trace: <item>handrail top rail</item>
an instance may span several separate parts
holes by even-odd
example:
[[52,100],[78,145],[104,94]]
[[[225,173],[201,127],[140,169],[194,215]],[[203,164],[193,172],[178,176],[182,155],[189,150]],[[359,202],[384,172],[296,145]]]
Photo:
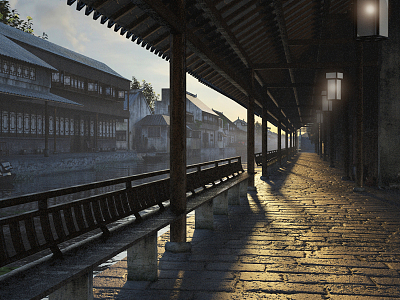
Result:
[[[35,193],[28,194],[20,196],[5,198],[0,200],[0,209],[27,203],[43,200],[50,198],[76,193],[103,187],[113,185],[130,182],[138,180],[162,175],[169,174],[170,170],[167,169],[157,171],[138,174],[100,181],[68,187],[62,188],[54,189],[47,191]],[[235,157],[221,159],[213,161],[198,163],[200,164],[187,165],[185,169],[190,169],[218,163],[226,161],[229,162],[237,159],[241,161],[240,155]]]

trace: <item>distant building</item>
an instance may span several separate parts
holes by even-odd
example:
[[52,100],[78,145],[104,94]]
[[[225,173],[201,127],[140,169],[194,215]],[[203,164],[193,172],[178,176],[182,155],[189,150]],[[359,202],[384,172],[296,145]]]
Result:
[[233,122],[237,127],[238,128],[246,132],[247,132],[247,122],[243,120],[240,120],[239,116],[238,119]]
[[169,134],[170,128],[170,116],[166,115],[158,114],[148,115],[146,116],[135,124],[135,127],[137,131],[136,139],[135,140],[137,144],[137,150],[141,152],[145,152],[149,151],[156,152],[170,152]]
[[[222,133],[222,121],[216,113],[202,102],[196,95],[186,92],[186,109],[187,131],[187,147],[189,155],[193,152],[194,153],[198,152],[202,148],[216,148],[223,147],[221,143],[218,143],[222,137],[222,135],[218,135],[219,132]],[[169,115],[170,113],[170,89],[162,89],[162,94],[161,101],[155,101],[155,113]]]
[[222,121],[222,137],[223,143],[222,147],[225,147],[235,145],[238,141],[243,139],[243,136],[246,136],[246,132],[240,129],[230,120],[221,112],[217,111],[213,109],[214,112],[219,116]]
[[[41,153],[45,147],[45,140],[47,135],[49,151],[66,152],[108,151],[116,148],[116,122],[130,116],[122,107],[129,87],[130,80],[124,78],[106,65],[100,62],[4,24],[0,24],[0,57],[1,61],[0,76],[0,135],[1,139],[0,151],[12,154],[21,153]],[[46,120],[50,128],[46,135]]]

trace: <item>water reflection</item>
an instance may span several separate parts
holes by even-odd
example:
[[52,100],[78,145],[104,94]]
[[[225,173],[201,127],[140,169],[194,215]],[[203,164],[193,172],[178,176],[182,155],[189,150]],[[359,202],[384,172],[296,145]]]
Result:
[[[141,159],[133,161],[113,162],[100,164],[91,169],[67,172],[56,172],[52,174],[36,176],[32,176],[21,179],[14,180],[14,182],[8,185],[0,184],[0,199],[4,198],[13,197],[60,188],[84,184],[127,176],[156,171],[170,168],[169,159],[154,163],[147,163]],[[209,156],[201,156],[203,157],[187,158],[187,164],[192,164],[224,158],[223,157]]]

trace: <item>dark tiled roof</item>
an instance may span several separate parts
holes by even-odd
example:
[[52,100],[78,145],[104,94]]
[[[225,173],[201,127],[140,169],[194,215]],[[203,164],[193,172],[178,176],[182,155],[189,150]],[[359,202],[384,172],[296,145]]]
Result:
[[28,98],[47,101],[51,101],[64,104],[69,104],[71,105],[84,106],[80,104],[70,100],[51,93],[49,93],[38,91],[31,89],[27,89],[19,87],[8,85],[6,85],[0,84],[0,93],[26,97]]
[[56,70],[56,69],[42,60],[23,48],[12,41],[6,37],[0,34],[0,55],[1,55],[18,60],[22,61],[49,69]]
[[170,116],[166,115],[148,115],[142,119],[135,124],[135,126],[169,126],[170,124]]
[[32,46],[55,54],[63,57],[69,59],[110,74],[126,79],[105,64],[96,60],[92,59],[88,57],[60,46],[40,38],[24,32],[7,25],[0,23],[0,33],[5,36],[13,40],[17,40],[21,42]]

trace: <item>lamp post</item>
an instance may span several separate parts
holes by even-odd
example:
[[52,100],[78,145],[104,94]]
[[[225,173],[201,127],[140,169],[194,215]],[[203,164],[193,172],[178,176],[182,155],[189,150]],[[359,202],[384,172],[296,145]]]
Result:
[[356,151],[356,170],[355,174],[356,180],[356,185],[352,191],[361,192],[365,191],[363,184],[363,133],[363,71],[363,46],[364,41],[375,41],[388,38],[388,0],[357,0],[355,20],[355,37],[358,41],[357,53],[358,61],[358,86],[357,109],[356,115],[357,119],[357,123],[356,134],[357,138]]

